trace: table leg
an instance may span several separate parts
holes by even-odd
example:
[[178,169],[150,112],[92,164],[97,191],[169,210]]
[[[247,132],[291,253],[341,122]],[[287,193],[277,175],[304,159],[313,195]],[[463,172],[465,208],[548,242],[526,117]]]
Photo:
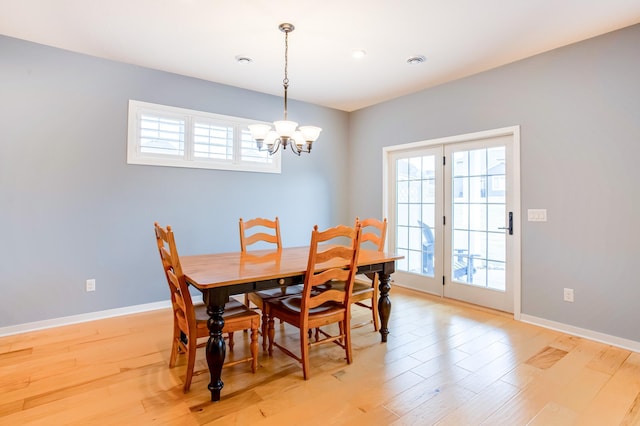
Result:
[[223,312],[224,314],[224,305],[219,305],[207,304],[207,312],[209,316],[208,325],[210,336],[206,346],[206,358],[210,373],[211,383],[207,386],[211,393],[211,401],[220,401],[220,393],[224,385],[221,379],[221,373],[226,353],[226,346],[222,332],[224,325]]
[[379,298],[378,305],[381,327],[380,326],[381,341],[386,343],[389,332],[388,325],[391,309],[391,302],[389,297],[390,285],[390,275],[382,271],[378,273],[379,279]]

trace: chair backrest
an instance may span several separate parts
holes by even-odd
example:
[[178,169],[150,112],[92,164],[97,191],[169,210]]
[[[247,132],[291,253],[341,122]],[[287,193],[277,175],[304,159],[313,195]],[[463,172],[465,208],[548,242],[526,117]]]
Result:
[[[279,221],[277,216],[275,220],[271,220],[262,218],[257,218],[246,221],[245,223],[241,217],[239,221],[240,239],[241,251],[246,252],[248,246],[260,242],[275,244],[277,249],[281,249],[282,245],[281,240]],[[268,234],[263,228],[271,231]]]
[[192,299],[182,271],[173,232],[170,225],[163,229],[157,222],[154,225],[157,244],[159,250],[160,256],[171,294],[171,300],[175,317],[179,327],[187,336],[191,337],[191,333],[195,333],[196,327],[196,322]]
[[[341,225],[319,232],[316,224],[313,229],[311,239],[307,269],[305,276],[301,307],[301,315],[305,316],[312,309],[330,301],[339,302],[348,307],[357,268],[357,257],[359,252],[361,233],[361,227],[358,223],[355,228]],[[332,289],[321,292],[312,292],[312,288],[326,283],[333,280],[341,281],[345,283],[344,291]],[[345,239],[349,240],[347,244],[341,244]]]
[[361,240],[360,238],[361,244],[371,242],[380,252],[384,251],[387,229],[387,219],[385,218],[381,221],[375,218],[370,218],[361,220],[356,216],[356,226],[359,222],[362,229]]

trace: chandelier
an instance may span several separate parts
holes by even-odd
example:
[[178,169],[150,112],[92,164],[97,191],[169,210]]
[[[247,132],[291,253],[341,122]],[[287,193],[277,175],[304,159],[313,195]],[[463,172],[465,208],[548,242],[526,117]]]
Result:
[[295,28],[291,23],[281,23],[278,28],[285,33],[285,61],[283,85],[284,89],[284,120],[274,122],[275,131],[270,125],[264,124],[253,124],[248,126],[251,132],[252,138],[256,141],[258,150],[263,151],[266,144],[266,149],[271,156],[279,150],[280,146],[285,150],[289,144],[293,152],[299,156],[303,152],[310,153],[312,147],[312,143],[318,138],[322,129],[315,126],[300,126],[298,129],[298,123],[287,119],[287,93],[289,84],[288,73],[288,36]]

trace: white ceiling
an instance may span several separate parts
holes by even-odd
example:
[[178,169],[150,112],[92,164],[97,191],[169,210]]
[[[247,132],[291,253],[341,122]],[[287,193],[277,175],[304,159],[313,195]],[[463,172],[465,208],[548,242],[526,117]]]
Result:
[[[289,37],[289,97],[347,111],[351,111],[508,63],[640,22],[640,0],[287,0],[0,0],[0,34],[109,59],[171,72],[281,96],[284,70],[284,34],[277,29],[281,22],[290,22],[297,28]],[[423,55],[428,59],[422,65],[408,65],[405,60],[412,55]],[[237,54],[254,58],[251,64],[236,63]],[[353,59],[351,53],[363,48],[368,54],[360,60]]]

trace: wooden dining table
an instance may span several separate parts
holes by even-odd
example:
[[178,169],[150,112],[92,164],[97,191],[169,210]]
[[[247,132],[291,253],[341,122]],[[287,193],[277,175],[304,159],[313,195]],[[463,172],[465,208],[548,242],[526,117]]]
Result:
[[[221,373],[226,354],[226,347],[222,332],[224,325],[223,315],[225,303],[229,301],[230,296],[250,292],[295,285],[303,283],[308,261],[309,246],[259,251],[180,256],[181,265],[186,281],[202,293],[209,317],[208,325],[210,336],[206,346],[206,358],[210,373],[211,380],[208,386],[212,401],[219,401],[221,391],[224,385],[221,379]],[[395,254],[361,248],[358,259],[358,273],[377,273],[379,277],[379,298],[378,305],[381,325],[380,329],[381,341],[386,343],[389,332],[388,325],[391,308],[391,302],[389,297],[390,285],[390,276],[395,270],[395,261],[403,257]]]

